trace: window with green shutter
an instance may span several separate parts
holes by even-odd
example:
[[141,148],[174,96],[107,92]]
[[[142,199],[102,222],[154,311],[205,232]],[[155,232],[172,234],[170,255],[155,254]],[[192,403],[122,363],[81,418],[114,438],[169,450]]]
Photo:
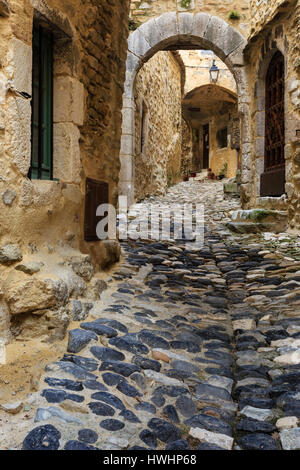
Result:
[[53,179],[53,44],[52,33],[39,25],[34,27],[33,34],[33,66],[32,119],[32,145],[31,166],[29,176],[32,179],[36,179],[49,180]]

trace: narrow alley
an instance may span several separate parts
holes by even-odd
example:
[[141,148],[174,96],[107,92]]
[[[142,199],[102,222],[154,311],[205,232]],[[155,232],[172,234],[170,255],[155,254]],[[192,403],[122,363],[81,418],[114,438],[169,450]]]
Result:
[[[153,454],[164,466],[163,456],[179,456],[174,464],[201,465],[202,451],[227,451],[234,460],[248,451],[287,451],[300,450],[300,0],[14,0],[0,0],[0,450],[99,451],[93,454],[97,464],[121,454],[127,467],[132,455],[144,466]],[[60,465],[64,454],[70,467],[72,454],[59,452]]]
[[198,250],[186,249],[185,240],[174,242],[129,241],[122,244],[123,256],[99,302],[95,302],[88,319],[69,332],[68,349],[60,361],[48,365],[41,379],[39,391],[29,395],[26,403],[31,410],[17,432],[15,425],[21,418],[12,416],[7,429],[6,444],[9,448],[88,450],[162,449],[177,450],[193,449],[206,450],[256,449],[261,450],[293,449],[299,446],[299,429],[292,429],[297,426],[300,407],[299,397],[300,283],[299,237],[288,235],[233,235],[226,227],[230,211],[238,209],[240,201],[223,196],[223,183],[208,181],[203,183],[187,182],[170,188],[165,196],[152,197],[138,206],[193,202],[205,202],[205,245]]

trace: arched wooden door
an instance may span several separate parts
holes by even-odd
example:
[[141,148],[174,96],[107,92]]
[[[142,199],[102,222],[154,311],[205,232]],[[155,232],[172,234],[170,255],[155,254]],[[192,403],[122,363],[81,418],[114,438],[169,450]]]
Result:
[[265,159],[264,172],[261,176],[261,196],[280,196],[285,193],[285,156],[284,152],[285,144],[285,109],[284,105],[285,85],[285,74],[284,57],[278,50],[273,57],[268,68],[266,79],[265,124]]

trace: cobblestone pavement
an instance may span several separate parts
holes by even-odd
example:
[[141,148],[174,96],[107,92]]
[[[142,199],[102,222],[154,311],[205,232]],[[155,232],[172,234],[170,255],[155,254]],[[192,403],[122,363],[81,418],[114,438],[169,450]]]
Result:
[[21,447],[25,449],[104,449],[108,450],[131,449],[214,450],[231,449],[300,449],[300,275],[299,238],[291,235],[238,236],[230,234],[225,227],[229,211],[239,207],[238,200],[223,199],[222,183],[208,182],[204,183],[182,183],[171,189],[165,197],[148,199],[143,205],[194,202],[205,202],[205,245],[200,249],[187,249],[183,240],[175,242],[152,242],[140,241],[123,243],[124,259],[113,275],[109,287],[100,302],[96,302],[88,320],[69,333],[68,351],[60,361],[48,365],[41,382],[42,390],[31,397],[31,404],[37,411]]

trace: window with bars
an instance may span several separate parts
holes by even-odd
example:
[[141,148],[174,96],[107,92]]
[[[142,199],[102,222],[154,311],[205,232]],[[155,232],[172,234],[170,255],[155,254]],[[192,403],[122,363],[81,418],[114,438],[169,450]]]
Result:
[[285,140],[284,117],[284,56],[278,51],[273,57],[268,70],[266,80],[266,125],[265,148],[265,170],[267,171],[281,166],[285,164],[284,151]]
[[52,33],[39,25],[35,25],[33,31],[33,81],[32,104],[32,126],[31,165],[29,175],[31,179],[53,180],[53,40]]

